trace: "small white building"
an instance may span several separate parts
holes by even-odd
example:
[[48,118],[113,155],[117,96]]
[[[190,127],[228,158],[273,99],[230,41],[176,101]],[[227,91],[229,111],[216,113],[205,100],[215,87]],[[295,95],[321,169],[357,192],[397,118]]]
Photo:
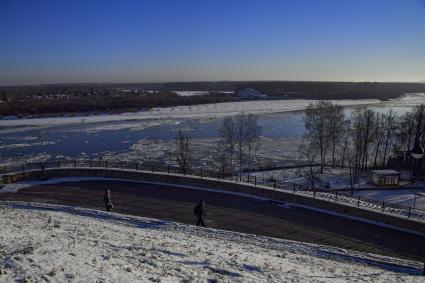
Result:
[[264,99],[268,98],[268,96],[259,91],[255,90],[251,88],[246,88],[238,93],[240,98],[245,99]]
[[381,186],[384,185],[398,185],[400,177],[400,172],[395,170],[371,170],[371,180],[373,184]]

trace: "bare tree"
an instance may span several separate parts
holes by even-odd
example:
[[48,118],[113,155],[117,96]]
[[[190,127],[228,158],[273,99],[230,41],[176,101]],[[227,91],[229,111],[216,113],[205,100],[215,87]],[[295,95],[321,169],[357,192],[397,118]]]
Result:
[[331,149],[333,166],[335,163],[335,152],[337,145],[340,141],[343,130],[344,113],[342,107],[331,102],[327,101],[321,101],[310,104],[305,111],[304,122],[306,130],[305,139],[308,140],[312,147],[318,150],[320,166],[320,171],[322,174],[327,160],[328,151]]
[[353,195],[355,186],[358,183],[360,175],[360,163],[358,162],[359,158],[357,155],[359,154],[359,151],[357,151],[353,148],[350,148],[347,152],[347,156],[349,171],[349,177],[350,183],[351,195]]
[[247,133],[246,134],[246,142],[248,153],[248,166],[250,170],[252,166],[253,157],[252,155],[256,149],[256,145],[258,145],[258,143],[261,131],[261,127],[258,124],[258,117],[252,114],[248,114],[250,115],[247,115],[246,128]]
[[376,137],[375,142],[375,147],[374,152],[375,150],[374,158],[373,167],[376,168],[378,163],[378,157],[380,153],[380,148],[382,144],[385,134],[385,115],[378,113],[377,114],[375,126]]
[[394,135],[396,127],[397,116],[394,112],[393,110],[390,110],[384,115],[385,121],[384,127],[385,133],[384,150],[382,163],[382,167],[386,167],[385,166],[387,162],[387,154],[390,146],[391,146],[394,139]]
[[308,177],[309,185],[313,191],[314,189],[315,191],[316,175],[316,171],[314,170],[314,166],[316,163],[316,161],[318,153],[316,149],[312,145],[309,141],[304,140],[304,141],[300,146],[298,150],[298,152],[301,158],[302,159],[307,161],[309,166],[309,171],[305,172]]
[[240,177],[242,174],[242,170],[244,162],[243,157],[244,159],[244,148],[245,144],[246,144],[248,123],[247,122],[247,115],[242,112],[237,115],[234,118],[235,131],[235,135],[236,149],[238,157],[239,173]]
[[331,150],[332,166],[335,167],[336,161],[336,151],[337,147],[340,143],[344,132],[344,125],[345,117],[344,112],[342,106],[335,104],[330,104],[327,112],[328,118],[328,122],[327,120],[328,127]]
[[231,170],[231,160],[229,154],[229,150],[228,145],[225,140],[226,139],[220,138],[217,143],[216,146],[216,151],[214,155],[213,154],[213,158],[217,165],[218,169],[221,173],[224,176],[228,170]]
[[400,148],[404,151],[408,151],[412,148],[414,139],[415,127],[415,123],[414,114],[411,112],[406,112],[405,114],[400,117],[399,122],[397,133],[397,142],[400,146]]
[[257,147],[259,140],[259,136],[261,132],[261,128],[258,124],[258,118],[254,115],[241,112],[233,117],[228,117],[224,119],[220,129],[220,140],[217,146],[222,149],[220,161],[222,171],[224,172],[225,167],[224,163],[229,164],[230,162],[230,167],[233,167],[233,156],[236,152],[239,171],[240,176],[241,176],[243,168],[248,160],[248,168],[252,166],[253,155]]
[[352,129],[351,144],[347,153],[347,158],[349,163],[350,173],[350,179],[353,186],[359,178],[363,152],[363,141],[364,143],[363,134],[363,118],[362,111],[358,110],[352,114]]
[[341,167],[344,168],[345,164],[346,155],[350,140],[351,130],[351,120],[348,119],[344,121],[343,125],[343,129],[344,141],[342,147]]
[[[222,123],[219,132],[220,140],[217,146],[222,147],[223,155],[221,167],[223,170],[227,166],[233,168],[234,157],[235,151],[235,130],[234,119],[231,117],[225,117]],[[223,164],[224,161],[227,165]]]
[[191,137],[187,135],[185,135],[181,129],[179,129],[176,135],[175,140],[175,148],[173,152],[173,155],[175,159],[179,166],[180,170],[183,174],[185,174],[187,169],[189,168],[191,159]]
[[363,116],[362,122],[363,142],[363,148],[361,165],[361,169],[362,171],[366,170],[368,166],[369,156],[369,151],[371,143],[373,142],[376,135],[376,134],[373,130],[375,126],[376,120],[376,116],[374,111],[368,108],[366,108],[361,111],[361,115]]

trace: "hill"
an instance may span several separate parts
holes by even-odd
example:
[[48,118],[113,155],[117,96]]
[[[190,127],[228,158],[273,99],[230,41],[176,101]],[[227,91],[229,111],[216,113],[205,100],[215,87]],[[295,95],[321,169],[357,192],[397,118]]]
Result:
[[22,281],[27,282],[51,281],[104,282],[321,282],[325,281],[344,282],[423,282],[420,263],[328,247],[225,231],[201,228],[175,223],[70,207],[35,204],[15,203],[1,203],[0,210],[1,239],[0,282]]

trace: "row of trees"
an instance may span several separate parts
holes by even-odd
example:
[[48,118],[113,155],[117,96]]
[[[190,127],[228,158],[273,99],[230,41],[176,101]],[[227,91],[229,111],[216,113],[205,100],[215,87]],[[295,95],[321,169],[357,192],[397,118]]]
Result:
[[149,109],[155,107],[167,107],[181,105],[191,105],[237,101],[237,97],[215,94],[207,95],[185,96],[180,96],[172,92],[160,92],[153,94],[136,94],[120,92],[116,95],[99,95],[81,96],[73,95],[62,97],[49,97],[33,98],[18,97],[13,100],[0,102],[0,116],[17,115],[42,115],[66,113],[99,112],[114,112],[137,111],[141,109]]
[[[369,168],[385,168],[391,153],[401,151],[405,153],[411,150],[416,141],[423,146],[425,139],[425,126],[421,119],[425,114],[425,105],[420,105],[401,115],[397,115],[392,109],[385,112],[373,110],[367,107],[360,108],[348,114],[344,112],[342,106],[328,101],[321,101],[311,104],[305,111],[304,121],[306,132],[299,150],[301,157],[310,163],[312,184],[314,186],[314,173],[312,168],[314,164],[318,163],[322,174],[326,165],[345,167],[349,166],[352,186],[358,182],[360,174]],[[408,158],[407,153],[404,157]]]
[[[346,112],[340,105],[327,101],[320,101],[309,105],[305,112],[304,122],[306,131],[303,137],[303,142],[299,149],[301,159],[308,161],[310,167],[311,185],[315,186],[315,174],[314,165],[319,165],[319,172],[323,174],[325,166],[342,167],[348,167],[350,172],[350,181],[353,188],[358,181],[361,173],[371,168],[385,168],[389,158],[394,152],[401,152],[408,153],[416,143],[424,145],[425,141],[425,123],[421,122],[425,114],[425,105],[420,105],[401,115],[397,115],[393,110],[383,111],[378,111],[365,107],[359,108],[351,112]],[[213,157],[217,169],[224,174],[232,172],[237,169],[241,175],[243,170],[253,168],[256,155],[259,145],[261,128],[258,124],[258,117],[251,114],[239,113],[237,116],[223,118],[219,131],[219,138],[215,146]],[[191,140],[190,136],[180,130],[177,132],[173,154],[174,159],[182,170],[190,168],[192,159]],[[410,162],[408,154],[404,154],[404,163]]]
[[[235,116],[224,118],[220,126],[219,134],[219,138],[215,147],[215,153],[213,157],[217,168],[223,175],[232,171],[236,168],[238,168],[240,175],[245,168],[252,168],[256,152],[259,146],[259,140],[261,128],[258,124],[258,119],[256,115],[241,113]],[[183,171],[190,167],[192,155],[191,137],[180,130],[176,133],[174,148],[172,154],[180,169]]]

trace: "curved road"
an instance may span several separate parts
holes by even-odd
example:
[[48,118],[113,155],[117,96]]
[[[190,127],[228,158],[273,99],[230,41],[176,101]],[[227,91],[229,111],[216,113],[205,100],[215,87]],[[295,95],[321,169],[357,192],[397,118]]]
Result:
[[420,260],[425,260],[425,237],[344,218],[288,205],[280,205],[247,197],[221,193],[148,184],[120,181],[80,181],[49,185],[35,186],[29,189],[23,189],[16,193],[0,193],[0,200],[14,200],[29,201],[78,206],[96,209],[103,209],[103,194],[105,188],[110,188],[115,212],[167,220],[190,224],[194,224],[196,220],[193,214],[193,208],[200,199],[205,199],[207,208],[207,216],[206,223],[209,227],[240,232],[326,245],[391,256]]

